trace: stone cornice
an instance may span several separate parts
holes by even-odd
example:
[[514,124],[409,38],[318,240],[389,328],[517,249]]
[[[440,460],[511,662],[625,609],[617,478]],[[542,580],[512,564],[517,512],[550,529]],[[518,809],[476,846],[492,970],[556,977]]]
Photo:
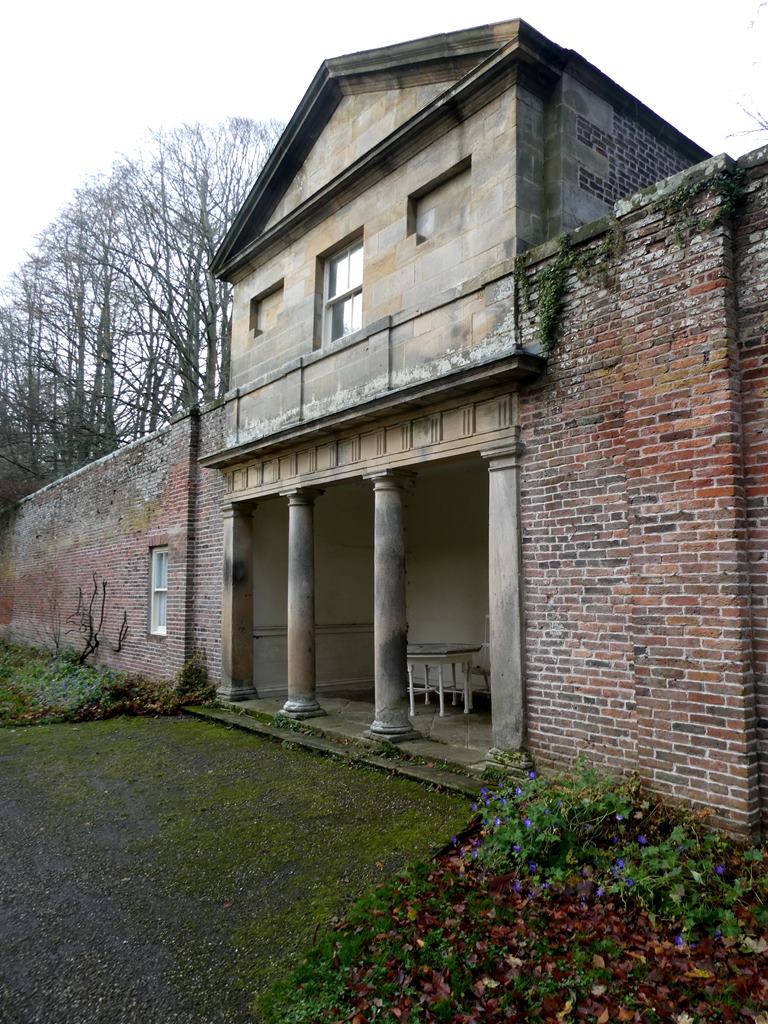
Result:
[[205,467],[224,468],[247,459],[285,450],[310,439],[372,424],[385,418],[435,402],[497,385],[520,386],[540,375],[546,365],[546,358],[520,350],[510,355],[472,366],[395,391],[388,391],[379,397],[313,420],[296,422],[275,433],[220,450],[204,457],[200,461]]

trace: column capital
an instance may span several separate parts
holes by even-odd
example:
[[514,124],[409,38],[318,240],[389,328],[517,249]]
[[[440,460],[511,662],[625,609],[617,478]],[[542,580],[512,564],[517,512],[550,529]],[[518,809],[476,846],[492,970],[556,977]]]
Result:
[[520,440],[514,440],[480,450],[480,456],[488,462],[489,471],[518,467],[526,448]]
[[223,520],[241,518],[239,519],[251,518],[255,511],[256,505],[250,502],[230,502],[221,506],[221,516]]
[[295,487],[278,492],[280,496],[288,498],[289,505],[311,505],[316,499],[324,493],[323,489],[315,487]]
[[417,474],[411,471],[386,469],[377,469],[363,473],[362,478],[373,482],[375,490],[407,490],[413,487]]

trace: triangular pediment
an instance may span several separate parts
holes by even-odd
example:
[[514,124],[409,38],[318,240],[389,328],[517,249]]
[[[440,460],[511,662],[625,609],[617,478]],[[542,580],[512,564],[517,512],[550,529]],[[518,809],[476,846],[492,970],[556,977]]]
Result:
[[520,21],[511,21],[450,33],[325,60],[284,132],[222,244],[213,263],[213,271],[224,274],[235,258],[262,232],[273,227],[371,149],[398,130],[518,35]]
[[392,89],[344,94],[325,127],[266,223],[265,228],[272,227],[303,202],[435,99],[458,79],[449,80]]

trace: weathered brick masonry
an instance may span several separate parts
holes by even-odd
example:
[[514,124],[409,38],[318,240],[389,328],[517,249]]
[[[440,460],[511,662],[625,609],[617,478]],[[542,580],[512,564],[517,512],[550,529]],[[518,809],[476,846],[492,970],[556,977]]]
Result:
[[[0,629],[18,641],[51,645],[55,619],[62,620],[62,643],[78,646],[75,623],[66,621],[76,611],[78,587],[89,597],[94,578],[107,584],[106,614],[97,660],[123,670],[170,677],[196,649],[205,652],[211,673],[218,674],[220,634],[220,538],[218,529],[220,482],[216,475],[202,471],[197,461],[201,444],[217,425],[218,409],[205,416],[188,415],[166,428],[47,487],[6,512],[2,521],[2,554],[0,558]],[[154,636],[149,633],[149,564],[151,547],[168,545],[170,562],[166,637]],[[115,652],[123,612],[127,613],[128,636],[121,652]]]
[[[716,189],[679,189],[697,181],[701,167],[617,205],[619,233],[608,220],[583,229],[572,238],[576,255],[620,236],[601,268],[571,267],[547,373],[520,395],[521,438],[524,444],[522,503],[529,735],[532,754],[543,764],[567,765],[580,753],[621,772],[637,770],[653,788],[713,809],[718,820],[746,833],[768,822],[768,428],[768,152],[741,161],[747,177],[744,199],[734,214],[715,217],[727,197]],[[189,418],[30,497],[5,516],[0,559],[0,624],[20,640],[45,641],[53,594],[64,612],[72,611],[77,584],[87,587],[92,571],[109,582],[107,640],[112,640],[125,607],[131,632],[119,656],[103,645],[103,660],[127,669],[170,675],[195,648],[205,650],[214,677],[219,665],[221,586],[220,474],[198,468],[197,456],[220,448],[221,408]],[[148,549],[167,542],[171,553],[168,637],[149,637],[147,629]],[[534,346],[541,312],[536,279],[559,258],[556,243],[533,251],[527,272],[532,281],[531,308],[521,315],[522,342]],[[710,160],[705,172],[716,176],[726,165]]]
[[[760,814],[757,730],[762,725],[763,821],[766,814],[766,569],[766,281],[768,256],[766,164],[751,160],[748,193],[736,217],[715,215],[724,199],[710,191],[685,199],[691,173],[667,184],[660,202],[653,190],[618,205],[623,252],[604,261],[603,273],[571,270],[558,335],[545,377],[522,396],[524,558],[527,630],[527,684],[531,748],[539,760],[560,764],[581,751],[613,768],[638,771],[655,789],[713,808],[720,819],[747,831],[756,829]],[[606,242],[608,226],[592,231],[585,248]],[[524,341],[536,327],[536,288],[532,312],[525,318]],[[529,272],[535,276],[553,262],[546,258]]]

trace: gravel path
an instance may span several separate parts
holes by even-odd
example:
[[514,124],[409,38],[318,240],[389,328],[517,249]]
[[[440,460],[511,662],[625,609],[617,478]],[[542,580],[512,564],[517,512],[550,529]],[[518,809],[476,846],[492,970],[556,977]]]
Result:
[[270,984],[311,941],[314,928],[383,875],[447,837],[467,816],[464,802],[379,773],[357,769],[249,736],[188,719],[120,719],[109,722],[0,730],[0,1023],[7,1024],[242,1024],[259,1019],[253,1008],[253,995]]

